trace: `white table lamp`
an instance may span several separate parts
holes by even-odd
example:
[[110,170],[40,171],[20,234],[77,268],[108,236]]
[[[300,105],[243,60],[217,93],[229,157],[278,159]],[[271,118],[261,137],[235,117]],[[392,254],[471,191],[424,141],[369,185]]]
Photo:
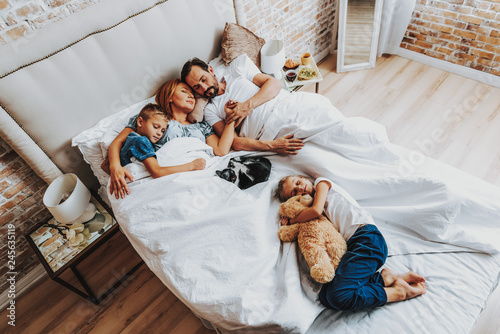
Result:
[[[78,178],[75,174],[70,173],[62,175],[57,178],[50,184],[45,193],[43,199],[44,204],[59,223],[66,224],[73,223],[85,213],[90,201],[91,195],[90,191],[85,186]],[[92,205],[94,210],[81,220],[90,216],[89,221],[95,214],[95,206]]]
[[285,61],[285,57],[284,42],[280,40],[271,40],[263,45],[260,52],[261,54],[261,69],[264,73],[273,75],[275,78],[280,79],[282,78],[281,70],[284,65]]

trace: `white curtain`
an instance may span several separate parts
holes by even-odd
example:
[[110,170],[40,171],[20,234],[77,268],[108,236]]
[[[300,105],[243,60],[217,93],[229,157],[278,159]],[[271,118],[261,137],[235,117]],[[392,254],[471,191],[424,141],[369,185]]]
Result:
[[380,33],[377,52],[378,57],[385,53],[392,54],[396,53],[403,38],[412,15],[416,0],[384,0],[381,21]]

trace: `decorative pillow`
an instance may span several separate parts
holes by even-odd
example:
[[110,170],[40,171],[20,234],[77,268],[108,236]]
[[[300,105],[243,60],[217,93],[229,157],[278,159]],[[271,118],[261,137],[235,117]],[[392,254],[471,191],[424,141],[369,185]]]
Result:
[[260,50],[265,43],[264,39],[257,36],[249,30],[239,25],[232,23],[226,23],[223,34],[221,46],[222,48],[221,55],[224,62],[228,65],[233,60],[242,54],[246,53],[248,56],[256,65],[260,70]]

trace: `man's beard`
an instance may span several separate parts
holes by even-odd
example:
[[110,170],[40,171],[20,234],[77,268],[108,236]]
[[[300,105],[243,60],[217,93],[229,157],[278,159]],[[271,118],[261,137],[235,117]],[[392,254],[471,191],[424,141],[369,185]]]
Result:
[[[203,95],[207,98],[209,99],[213,99],[218,94],[219,88],[218,82],[216,82],[216,84],[207,88]],[[213,93],[208,93],[212,90],[213,88]]]

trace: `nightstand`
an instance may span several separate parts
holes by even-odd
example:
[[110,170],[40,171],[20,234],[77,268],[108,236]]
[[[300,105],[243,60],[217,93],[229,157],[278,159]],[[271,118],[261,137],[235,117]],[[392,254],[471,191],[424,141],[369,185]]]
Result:
[[[131,275],[144,263],[142,260],[124,275],[119,278],[112,286],[99,296],[95,293],[77,267],[80,264],[114,236],[119,230],[119,226],[116,221],[102,203],[93,195],[90,200],[96,207],[99,212],[104,216],[105,222],[104,227],[99,231],[91,233],[86,246],[80,248],[72,247],[67,239],[54,228],[45,226],[46,224],[59,225],[59,223],[53,219],[37,225],[26,234],[26,238],[35,253],[47,272],[50,278],[67,288],[97,305],[110,294]],[[84,291],[76,287],[74,283],[71,283],[61,277],[67,274],[69,268],[76,280],[80,284]]]

